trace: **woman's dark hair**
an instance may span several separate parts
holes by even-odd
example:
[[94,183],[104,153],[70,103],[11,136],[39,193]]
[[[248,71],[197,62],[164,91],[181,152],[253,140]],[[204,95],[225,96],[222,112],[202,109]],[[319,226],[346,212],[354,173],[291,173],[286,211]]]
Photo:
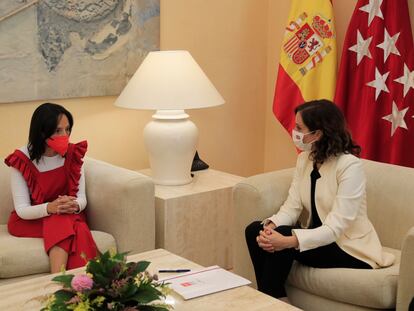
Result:
[[44,103],[37,108],[32,115],[29,133],[28,148],[30,158],[33,162],[33,160],[39,161],[46,149],[46,141],[49,137],[53,135],[57,127],[59,122],[62,115],[66,116],[69,122],[70,130],[72,129],[73,125],[73,118],[70,112],[68,111],[62,106],[52,103]]
[[345,153],[359,156],[362,148],[353,142],[351,135],[347,128],[346,122],[344,116],[339,108],[332,102],[325,99],[307,102],[295,108],[295,114],[300,112],[303,122],[308,128],[310,132],[319,130],[323,133],[320,139],[314,143],[314,147],[310,155],[311,159],[316,163],[322,163],[330,157]]

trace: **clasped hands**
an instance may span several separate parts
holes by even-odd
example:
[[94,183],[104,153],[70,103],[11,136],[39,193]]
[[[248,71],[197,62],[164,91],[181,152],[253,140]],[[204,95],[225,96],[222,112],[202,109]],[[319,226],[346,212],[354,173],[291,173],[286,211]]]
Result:
[[298,241],[296,236],[285,236],[274,230],[276,227],[274,223],[270,223],[264,226],[263,230],[260,231],[258,236],[257,236],[256,240],[259,246],[264,250],[271,253],[285,249],[290,248],[298,248]]
[[58,198],[51,202],[47,204],[47,212],[50,214],[72,214],[78,212],[80,208],[79,207],[78,203],[76,201],[76,197],[64,195],[62,196],[58,196]]

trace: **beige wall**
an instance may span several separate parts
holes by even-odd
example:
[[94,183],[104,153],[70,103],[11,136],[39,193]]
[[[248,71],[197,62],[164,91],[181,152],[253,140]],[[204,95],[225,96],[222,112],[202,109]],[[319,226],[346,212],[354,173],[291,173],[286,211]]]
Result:
[[[247,0],[238,0],[236,6],[234,0],[161,0],[161,49],[188,49],[226,100],[226,104],[220,107],[188,112],[200,130],[198,149],[201,157],[214,168],[246,176],[263,171],[264,141],[266,59],[264,51],[266,47],[266,23],[267,1]],[[113,106],[114,97],[98,97],[54,101],[64,105],[73,113],[75,120],[73,142],[87,137],[90,147],[87,155],[132,169],[148,167],[147,155],[143,144],[142,133],[143,128],[150,118],[152,112],[125,110]],[[0,104],[0,157],[4,157],[14,149],[26,144],[31,114],[41,102]]]
[[[275,118],[272,111],[274,88],[277,75],[277,70],[281,44],[283,38],[284,28],[286,24],[290,7],[290,1],[269,0],[268,23],[268,33],[267,62],[268,60],[267,83],[265,141],[264,172],[294,166],[296,159],[296,152],[289,134],[288,134]],[[338,68],[342,51],[344,39],[349,22],[356,4],[358,0],[333,0],[335,24],[337,32],[338,62]],[[414,29],[414,0],[408,0],[409,5],[412,29]]]
[[[142,131],[145,124],[150,118],[150,112],[134,111],[116,108],[112,105],[114,97],[94,97],[90,98],[59,100],[53,101],[63,105],[74,115],[75,125],[73,132],[72,141],[76,142],[82,139],[87,139],[89,144],[88,156],[94,157],[115,164],[131,168],[148,167],[148,162],[142,138]],[[13,150],[27,143],[27,139],[30,120],[33,111],[42,101],[32,102],[4,104],[0,104],[0,157],[4,157]]]
[[279,62],[280,49],[289,12],[290,6],[290,1],[269,0],[268,20],[267,59],[268,63],[267,70],[266,114],[265,131],[265,147],[264,170],[267,171],[294,166],[296,155],[295,149],[288,134],[276,119],[272,112],[273,101],[273,97]]
[[[186,49],[190,51],[225,99],[227,104],[219,107],[188,111],[200,132],[198,149],[201,157],[214,168],[245,176],[271,170],[293,166],[295,162],[296,152],[291,142],[289,134],[284,131],[274,117],[272,111],[272,101],[279,57],[280,46],[290,6],[290,0],[161,0],[161,49]],[[74,114],[75,122],[73,141],[87,138],[90,144],[88,155],[103,160],[132,169],[148,168],[148,161],[142,137],[143,126],[151,119],[151,112],[119,109],[113,106],[114,96],[89,98],[57,100]],[[0,104],[0,157],[4,157],[14,149],[26,143],[30,118],[33,111],[41,102]],[[334,7],[338,41],[338,51],[341,53],[343,38],[357,0],[334,0]],[[414,0],[409,0],[412,27],[413,26]]]
[[266,22],[267,1],[249,0],[161,0],[161,49],[188,49],[206,73],[227,102],[221,107],[190,111],[190,115],[200,129],[199,146],[200,156],[215,168],[245,176],[263,171],[265,106],[266,72]]

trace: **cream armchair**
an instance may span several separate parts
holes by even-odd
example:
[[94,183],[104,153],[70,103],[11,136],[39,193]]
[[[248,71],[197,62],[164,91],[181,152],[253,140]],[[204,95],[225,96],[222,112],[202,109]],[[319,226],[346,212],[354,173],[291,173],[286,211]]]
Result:
[[[154,198],[154,186],[152,180],[139,173],[111,165],[91,158],[86,158],[84,166],[85,172],[88,222],[95,240],[100,251],[103,252],[111,248],[116,247],[118,251],[135,253],[155,249],[155,221]],[[7,230],[7,222],[9,215],[13,208],[12,197],[10,187],[10,170],[1,160],[0,169],[0,285],[16,280],[16,278],[29,275],[47,273],[49,269],[48,258],[44,251],[42,239],[32,238],[17,238],[10,235]]]
[[[378,234],[383,245],[387,251],[395,254],[397,260],[392,267],[374,270],[338,269],[319,269],[307,267],[295,262],[293,266],[286,285],[286,289],[290,300],[293,304],[307,311],[327,311],[374,310],[395,309],[399,311],[406,311],[414,293],[414,169],[364,160],[364,168],[367,178],[367,192],[368,214]],[[233,194],[235,212],[234,265],[234,272],[255,282],[254,273],[245,241],[244,234],[245,227],[254,220],[261,220],[277,212],[287,196],[289,187],[292,179],[293,169],[287,169],[259,175],[248,178],[234,187]]]

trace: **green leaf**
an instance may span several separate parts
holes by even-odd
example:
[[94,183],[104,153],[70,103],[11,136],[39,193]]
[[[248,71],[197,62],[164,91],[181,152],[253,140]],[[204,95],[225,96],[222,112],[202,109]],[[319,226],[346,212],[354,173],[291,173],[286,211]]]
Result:
[[136,284],[132,283],[130,284],[127,285],[129,286],[126,286],[124,291],[123,291],[121,299],[122,301],[126,301],[130,299],[131,297],[135,295],[138,290]]
[[65,290],[59,290],[54,293],[55,299],[51,305],[50,304],[50,309],[54,311],[66,311],[68,310],[66,302],[72,298],[75,294],[69,291]]
[[103,271],[102,270],[101,264],[96,261],[93,260],[88,263],[87,269],[87,273],[92,273],[90,274],[94,275],[98,273],[102,274]]
[[101,255],[100,260],[103,262],[107,261],[110,257],[111,255],[110,256],[110,252],[109,250],[107,251]]
[[111,259],[117,260],[115,261],[126,262],[126,256],[128,253],[129,252],[126,252],[122,253],[118,253]]
[[56,298],[56,300],[61,300],[65,301],[70,300],[73,296],[77,295],[72,292],[65,290],[62,289],[55,292],[54,294]]
[[71,282],[74,276],[75,275],[69,274],[70,275],[63,274],[65,275],[60,275],[53,278],[52,281],[58,282],[62,283],[64,287],[69,288],[71,287]]
[[150,264],[150,262],[146,261],[141,261],[137,262],[136,270],[135,268],[136,273],[139,273],[145,271]]
[[138,302],[144,304],[157,300],[161,297],[162,297],[162,293],[155,288],[150,285],[152,284],[148,284],[146,285],[142,285],[133,297],[130,299]]
[[99,273],[95,273],[93,277],[93,281],[100,287],[106,288],[105,287],[111,284],[111,279]]

